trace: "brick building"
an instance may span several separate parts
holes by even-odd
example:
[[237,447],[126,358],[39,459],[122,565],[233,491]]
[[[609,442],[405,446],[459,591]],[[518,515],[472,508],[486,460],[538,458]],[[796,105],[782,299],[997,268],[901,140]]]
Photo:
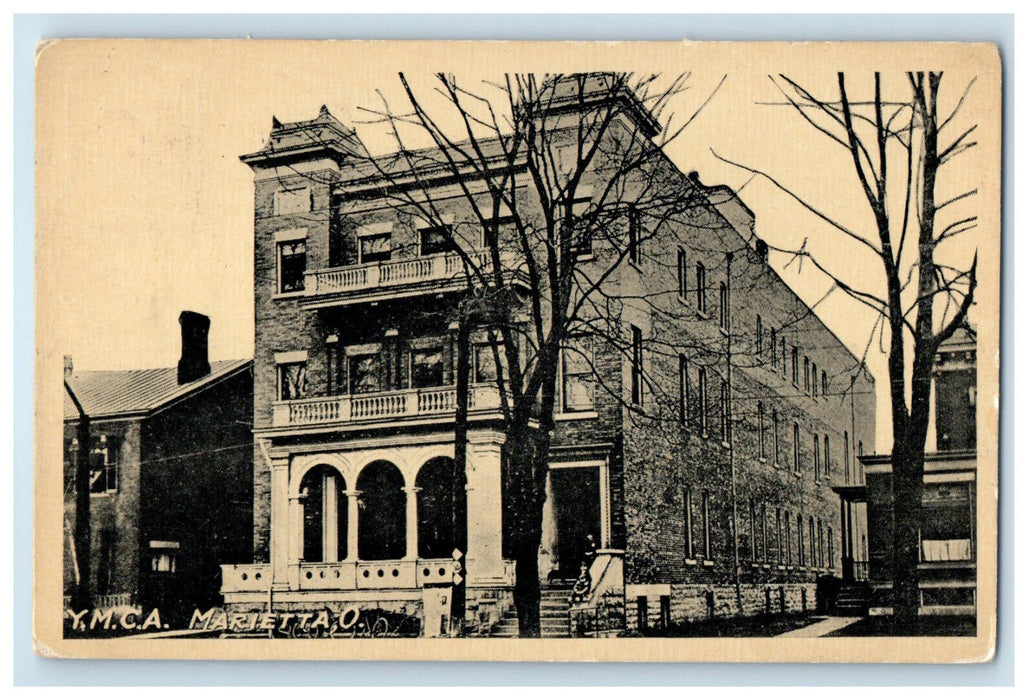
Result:
[[[976,330],[966,325],[956,331],[938,350],[933,373],[931,430],[934,434],[934,449],[925,455],[920,542],[919,580],[921,613],[974,614],[976,609],[977,516],[976,507],[977,434],[976,425]],[[874,612],[888,612],[891,606],[893,538],[892,466],[890,454],[864,456],[861,460],[865,483],[846,495],[862,503],[870,516],[867,530],[868,543],[854,555],[854,568],[865,580],[870,595],[866,603]]]
[[76,400],[66,390],[64,405],[65,542],[64,587],[67,601],[80,575],[73,544],[76,501],[75,482],[80,415],[77,400],[88,417],[90,434],[90,471],[91,589],[95,608],[131,607],[148,610],[158,607],[163,620],[174,619],[194,607],[218,604],[219,564],[229,561],[246,561],[251,551],[251,481],[253,440],[250,429],[253,384],[250,360],[207,361],[208,317],[185,311],[180,317],[184,346],[179,367],[118,371],[74,372],[71,359],[66,357],[65,380]]
[[[694,206],[653,226],[651,236],[638,240],[638,217],[630,213],[613,223],[633,251],[603,285],[616,343],[570,338],[562,362],[539,566],[544,592],[544,634],[568,630],[568,610],[555,622],[545,612],[567,598],[581,562],[590,562],[590,603],[602,603],[604,593],[621,598],[623,625],[657,625],[684,618],[814,607],[817,578],[834,574],[840,549],[839,502],[829,486],[853,469],[858,452],[874,438],[873,377],[768,264],[767,246],[755,233],[753,215],[732,191],[681,173],[656,147],[649,155],[659,184]],[[452,180],[430,171],[419,181],[443,212],[435,226],[415,215],[365,163],[354,133],[323,108],[314,120],[275,125],[263,150],[241,157],[255,175],[255,564],[223,567],[223,593],[228,606],[240,608],[366,605],[418,611],[450,580],[452,542],[445,536],[454,438],[457,304],[466,292],[465,261],[441,247],[442,221],[477,263],[485,259],[479,220]],[[514,571],[503,536],[501,471],[502,417],[487,333],[474,332],[467,475],[466,574],[468,619],[483,631],[512,632]],[[621,135],[650,142],[660,129],[630,93],[622,95]],[[526,298],[535,292],[513,239],[501,232],[501,260],[510,273],[504,282]],[[586,271],[605,269],[612,259],[608,246],[593,238],[579,254]],[[592,200],[605,174],[595,171],[578,194]]]

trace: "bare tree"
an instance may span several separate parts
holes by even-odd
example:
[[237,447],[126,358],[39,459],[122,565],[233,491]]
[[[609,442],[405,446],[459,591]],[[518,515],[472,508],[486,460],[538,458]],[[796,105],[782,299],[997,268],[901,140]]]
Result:
[[[836,97],[828,100],[785,75],[769,76],[784,98],[778,103],[790,107],[817,132],[840,146],[872,213],[872,221],[849,223],[838,219],[769,173],[715,155],[724,161],[764,178],[809,211],[845,241],[844,250],[859,251],[877,264],[884,275],[876,288],[865,279],[852,279],[840,272],[835,262],[817,260],[804,243],[800,249],[781,251],[807,259],[839,289],[877,315],[875,328],[890,339],[887,361],[890,384],[893,437],[892,455],[894,512],[893,597],[894,615],[905,630],[915,626],[919,605],[918,570],[925,445],[929,423],[932,371],[938,347],[966,322],[967,313],[975,299],[977,249],[958,237],[978,227],[976,216],[960,210],[977,194],[977,189],[943,192],[938,186],[946,165],[975,145],[976,123],[960,124],[965,102],[974,80],[963,89],[948,114],[939,111],[943,75],[939,72],[906,73],[904,82],[893,91],[903,97],[889,97],[879,72],[873,76],[872,95],[860,100],[851,99],[844,72],[837,75]],[[954,262],[970,258],[969,265]]]
[[[449,249],[462,259],[469,294],[461,309],[463,329],[479,326],[489,329],[491,356],[507,434],[503,448],[504,530],[507,553],[516,563],[515,599],[521,636],[539,636],[540,573],[538,559],[562,353],[581,353],[589,336],[631,357],[632,342],[609,302],[622,296],[612,288],[616,272],[674,217],[690,212],[700,200],[692,185],[664,156],[661,149],[681,134],[711,98],[685,120],[667,117],[672,99],[683,92],[690,76],[684,74],[664,84],[655,75],[580,74],[576,75],[507,75],[498,83],[465,88],[451,75],[436,76],[434,95],[420,95],[403,74],[399,78],[408,103],[396,110],[384,98],[370,121],[387,126],[395,151],[389,155],[365,154],[371,178],[385,181],[384,194],[397,206],[409,208],[441,232]],[[467,232],[443,210],[442,184],[460,189],[448,207],[455,213],[458,200],[473,224]],[[457,436],[467,433],[466,410],[458,409]],[[609,391],[621,402],[629,398],[612,381]],[[465,382],[458,389],[458,407],[466,407]],[[472,234],[480,239],[482,254],[471,250]],[[457,437],[458,451],[467,442]]]

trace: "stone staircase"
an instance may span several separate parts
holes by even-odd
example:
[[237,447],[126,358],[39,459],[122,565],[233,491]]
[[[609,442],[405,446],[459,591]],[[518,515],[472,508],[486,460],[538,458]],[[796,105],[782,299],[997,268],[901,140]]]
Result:
[[845,582],[840,587],[835,604],[835,611],[838,616],[867,616],[869,611],[871,592],[869,583],[865,581]]
[[[561,638],[568,637],[570,633],[569,611],[570,607],[571,585],[566,583],[545,585],[541,590],[540,613],[540,629],[542,638]],[[494,627],[490,636],[500,638],[513,638],[518,637],[518,620],[516,610],[512,606]]]

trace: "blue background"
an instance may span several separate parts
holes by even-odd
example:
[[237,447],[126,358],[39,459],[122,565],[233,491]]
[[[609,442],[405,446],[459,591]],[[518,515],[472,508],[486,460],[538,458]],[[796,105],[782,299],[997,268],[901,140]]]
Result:
[[76,37],[423,39],[746,40],[886,40],[989,41],[1000,46],[1004,74],[1002,301],[1001,402],[999,633],[997,656],[990,664],[949,666],[886,665],[877,670],[872,665],[724,664],[552,664],[396,662],[230,662],[54,660],[36,657],[32,651],[32,563],[33,439],[32,410],[14,412],[14,481],[14,680],[16,685],[490,685],[1013,685],[1014,660],[1014,296],[1013,164],[1014,124],[1014,16],[1008,15],[276,15],[16,15],[14,25],[14,406],[33,406],[34,316],[34,60],[36,44],[43,38]]

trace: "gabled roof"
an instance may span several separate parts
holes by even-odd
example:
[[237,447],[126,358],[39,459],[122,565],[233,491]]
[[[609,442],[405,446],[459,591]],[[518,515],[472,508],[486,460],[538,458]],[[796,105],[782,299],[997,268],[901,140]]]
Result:
[[[200,379],[182,385],[177,383],[177,367],[134,370],[78,372],[67,378],[68,383],[91,420],[99,418],[125,417],[145,415],[155,411],[178,399],[239,372],[251,365],[252,359],[240,359],[211,362],[211,372]],[[66,390],[64,396],[64,420],[76,420],[80,415]]]

